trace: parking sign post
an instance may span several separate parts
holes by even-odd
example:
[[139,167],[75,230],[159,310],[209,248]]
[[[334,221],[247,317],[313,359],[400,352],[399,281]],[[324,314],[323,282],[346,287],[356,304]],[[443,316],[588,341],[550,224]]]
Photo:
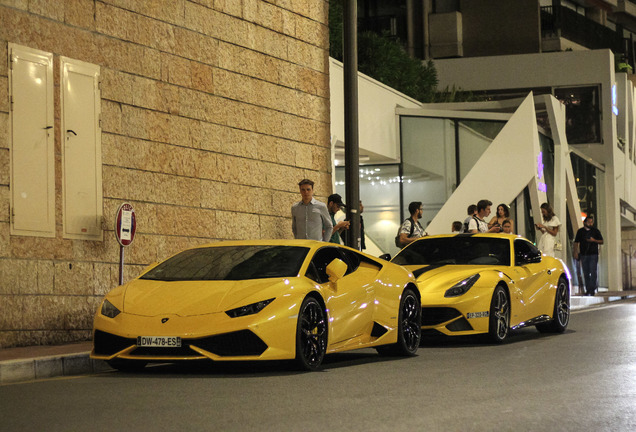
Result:
[[131,204],[127,203],[123,203],[119,208],[116,215],[115,232],[117,240],[120,245],[119,281],[119,285],[123,285],[124,250],[124,248],[130,245],[134,239],[136,228],[136,219],[134,210]]

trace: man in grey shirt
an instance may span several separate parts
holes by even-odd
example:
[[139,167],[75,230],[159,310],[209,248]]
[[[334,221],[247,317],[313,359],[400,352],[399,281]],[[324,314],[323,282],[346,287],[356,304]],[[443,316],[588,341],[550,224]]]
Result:
[[326,204],[313,198],[313,190],[314,182],[308,179],[304,179],[299,182],[299,186],[302,200],[292,205],[291,211],[292,215],[292,228],[293,234],[295,239],[307,239],[320,240],[328,242],[332,234],[333,226]]

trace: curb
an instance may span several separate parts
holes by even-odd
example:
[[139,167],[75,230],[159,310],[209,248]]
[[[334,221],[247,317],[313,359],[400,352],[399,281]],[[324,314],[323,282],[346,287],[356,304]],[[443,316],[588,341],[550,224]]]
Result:
[[70,376],[87,374],[112,370],[105,361],[91,359],[88,352],[24,359],[8,360],[0,362],[0,384],[5,384],[29,381],[62,376]]

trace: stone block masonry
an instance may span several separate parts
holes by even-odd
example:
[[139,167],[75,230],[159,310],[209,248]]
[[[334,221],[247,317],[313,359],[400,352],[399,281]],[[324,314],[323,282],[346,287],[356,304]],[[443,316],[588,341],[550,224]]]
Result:
[[[298,199],[297,181],[306,177],[316,181],[316,196],[323,200],[332,192],[329,111],[327,1],[311,0],[293,2],[162,0],[138,2],[75,0],[44,2],[0,1],[0,348],[81,341],[91,338],[92,318],[103,295],[118,284],[119,247],[113,234],[115,212],[121,203],[130,202],[135,208],[138,223],[136,240],[126,251],[125,281],[135,277],[146,265],[165,258],[183,248],[217,240],[255,238],[291,238],[290,205]],[[12,160],[9,49],[9,43],[53,54],[55,137],[55,237],[20,236],[11,233]],[[100,66],[101,148],[103,204],[103,241],[93,241],[63,238],[63,186],[60,81],[60,57],[65,57]]]

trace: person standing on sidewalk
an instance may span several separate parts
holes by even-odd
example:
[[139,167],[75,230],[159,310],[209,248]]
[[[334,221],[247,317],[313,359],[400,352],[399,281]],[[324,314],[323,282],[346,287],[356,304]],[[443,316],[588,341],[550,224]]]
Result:
[[537,246],[542,252],[543,254],[554,257],[556,248],[557,244],[557,237],[561,224],[552,207],[548,202],[541,204],[540,209],[543,219],[543,224],[535,224],[535,229],[541,231],[542,235],[539,239]]
[[335,214],[346,205],[343,203],[341,195],[337,194],[331,194],[328,198],[327,206],[333,227],[332,234],[330,238],[330,242],[340,244],[340,236],[342,231],[349,229],[350,223],[349,221],[343,220],[337,223],[335,219]]
[[313,196],[314,192],[313,188],[314,182],[308,179],[303,179],[298,183],[302,199],[291,206],[292,222],[292,231],[295,239],[310,239],[328,242],[332,236],[333,226],[326,204],[317,200]]
[[604,241],[600,231],[594,227],[594,218],[591,214],[584,219],[584,227],[579,229],[576,234],[574,242],[574,246],[573,257],[580,261],[585,282],[586,291],[586,295],[593,296],[598,288],[597,271],[599,252],[599,245],[602,245]]
[[410,215],[401,225],[398,235],[399,242],[402,248],[403,247],[420,238],[427,235],[419,221],[422,218],[423,214],[422,202],[411,202],[408,208]]

